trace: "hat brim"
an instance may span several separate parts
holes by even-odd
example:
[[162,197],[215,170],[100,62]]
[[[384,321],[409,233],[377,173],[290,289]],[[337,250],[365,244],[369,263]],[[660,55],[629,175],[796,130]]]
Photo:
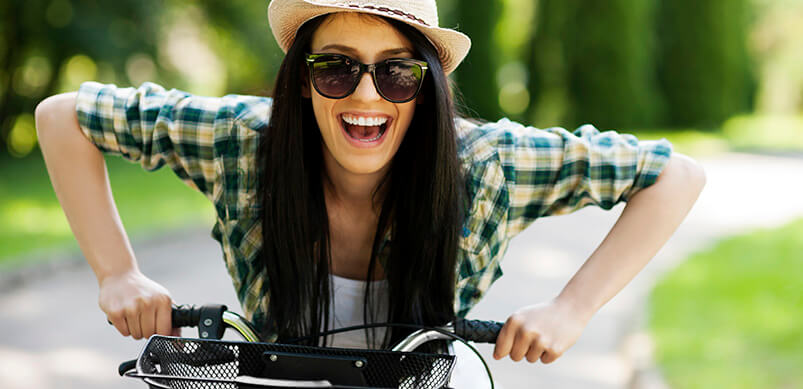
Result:
[[454,30],[431,26],[420,21],[397,14],[374,9],[354,8],[344,5],[319,4],[311,0],[272,0],[269,5],[268,12],[269,23],[273,34],[282,50],[286,53],[292,44],[298,30],[304,23],[318,16],[338,12],[356,12],[373,14],[398,20],[410,25],[418,30],[428,38],[438,52],[442,67],[446,75],[452,73],[467,55],[471,45],[470,38],[464,34]]

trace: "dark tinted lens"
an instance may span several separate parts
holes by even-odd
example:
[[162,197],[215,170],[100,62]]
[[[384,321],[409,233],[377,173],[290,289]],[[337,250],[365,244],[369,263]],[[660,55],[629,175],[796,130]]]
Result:
[[358,77],[359,70],[359,66],[353,63],[344,57],[336,56],[324,56],[316,59],[312,64],[312,70],[313,80],[318,91],[322,94],[329,97],[343,97],[352,89]]
[[415,63],[409,62],[402,60],[389,60],[376,66],[376,81],[381,92],[387,99],[394,101],[404,101],[410,99],[417,91],[423,77],[423,69]]

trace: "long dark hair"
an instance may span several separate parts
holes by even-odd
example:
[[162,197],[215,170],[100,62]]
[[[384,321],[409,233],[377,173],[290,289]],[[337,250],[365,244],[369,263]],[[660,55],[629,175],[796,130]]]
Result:
[[[410,40],[418,57],[428,62],[429,67],[422,92],[423,102],[417,106],[407,133],[391,163],[389,172],[380,185],[383,197],[367,277],[370,282],[377,265],[380,245],[389,227],[391,231],[389,255],[383,265],[388,284],[389,300],[380,302],[388,305],[388,321],[414,324],[439,325],[453,319],[457,253],[460,227],[463,221],[464,189],[457,152],[454,113],[449,84],[438,59],[437,51],[424,35],[407,24],[388,18],[383,18]],[[270,297],[268,327],[260,330],[279,334],[279,339],[320,334],[328,329],[331,293],[329,270],[331,265],[328,220],[323,188],[322,138],[312,109],[311,100],[302,96],[301,82],[308,82],[304,54],[308,50],[313,33],[325,19],[325,15],[305,23],[299,30],[280,67],[275,86],[270,122],[260,141],[256,159],[260,169],[259,192],[261,207],[263,246],[258,260],[266,273]],[[404,335],[404,330],[387,331],[383,342],[385,346]],[[369,289],[364,302],[366,322],[373,303]]]

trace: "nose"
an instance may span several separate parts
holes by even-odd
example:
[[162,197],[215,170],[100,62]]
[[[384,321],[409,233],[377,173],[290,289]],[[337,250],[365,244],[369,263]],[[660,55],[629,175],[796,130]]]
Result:
[[366,72],[362,74],[362,76],[357,87],[351,96],[354,99],[361,101],[369,102],[381,100],[381,97],[375,87],[371,74]]

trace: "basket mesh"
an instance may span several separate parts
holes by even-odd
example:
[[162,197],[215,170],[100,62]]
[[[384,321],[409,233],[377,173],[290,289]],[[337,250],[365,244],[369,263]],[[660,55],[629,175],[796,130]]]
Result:
[[[233,379],[242,375],[259,377],[264,367],[262,355],[267,351],[365,358],[367,362],[363,371],[368,387],[374,388],[425,389],[440,389],[446,387],[454,362],[454,356],[448,355],[387,351],[381,350],[362,350],[316,347],[270,343],[210,340],[167,337],[157,335],[150,338],[139,359],[140,373],[169,376]],[[181,389],[245,388],[251,386],[234,383],[218,383],[160,378],[154,381],[172,388]]]

